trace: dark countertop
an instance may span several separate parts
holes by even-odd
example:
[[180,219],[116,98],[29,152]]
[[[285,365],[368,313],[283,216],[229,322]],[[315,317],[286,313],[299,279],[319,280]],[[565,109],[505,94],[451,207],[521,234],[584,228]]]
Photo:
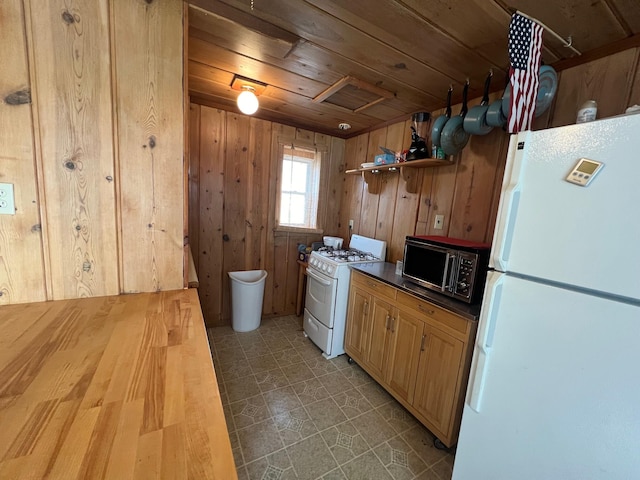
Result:
[[461,316],[469,320],[477,321],[480,313],[480,304],[470,305],[422,287],[405,279],[400,275],[396,275],[395,270],[396,265],[388,262],[379,262],[377,263],[368,263],[352,265],[351,268],[406,292],[412,294]]

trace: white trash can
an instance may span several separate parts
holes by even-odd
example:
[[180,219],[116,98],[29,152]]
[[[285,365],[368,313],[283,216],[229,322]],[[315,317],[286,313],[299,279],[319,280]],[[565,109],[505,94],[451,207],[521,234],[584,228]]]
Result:
[[248,332],[256,329],[260,326],[265,280],[268,273],[264,270],[254,270],[250,271],[244,271],[228,272],[231,282],[232,312],[232,327],[235,332]]

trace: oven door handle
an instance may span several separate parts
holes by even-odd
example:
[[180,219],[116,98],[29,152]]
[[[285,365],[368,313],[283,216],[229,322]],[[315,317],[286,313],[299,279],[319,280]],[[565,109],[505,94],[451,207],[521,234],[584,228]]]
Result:
[[307,267],[306,271],[307,275],[311,277],[320,283],[325,286],[331,286],[331,281],[326,280],[319,276]]

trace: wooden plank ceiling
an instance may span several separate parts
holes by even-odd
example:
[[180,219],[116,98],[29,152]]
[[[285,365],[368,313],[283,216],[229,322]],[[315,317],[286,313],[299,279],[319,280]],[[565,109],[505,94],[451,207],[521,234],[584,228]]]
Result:
[[[538,19],[563,37],[571,36],[574,48],[587,55],[630,42],[637,44],[640,37],[640,2],[635,0],[495,0],[212,0],[191,0],[189,11],[189,90],[192,99],[204,104],[236,112],[235,100],[239,92],[230,88],[235,73],[269,85],[259,97],[260,107],[257,117],[341,137],[349,137],[388,122],[398,121],[417,111],[431,111],[444,107],[448,85],[454,85],[454,103],[460,101],[463,83],[469,77],[471,87],[470,98],[480,96],[485,77],[491,68],[494,72],[492,91],[503,90],[508,67],[507,35],[511,12],[518,10]],[[575,53],[550,34],[545,32],[543,62],[561,68]],[[357,80],[322,101],[313,100],[345,76]],[[358,81],[393,95],[376,102],[377,94],[358,87]],[[346,131],[338,129],[339,122],[347,122],[352,128]],[[371,102],[369,107],[354,111]]]

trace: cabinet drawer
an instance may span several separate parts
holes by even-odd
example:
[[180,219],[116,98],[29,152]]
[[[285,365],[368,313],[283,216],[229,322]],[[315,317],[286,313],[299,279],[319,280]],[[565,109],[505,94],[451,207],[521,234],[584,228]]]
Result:
[[414,296],[402,292],[398,292],[397,297],[397,302],[399,307],[408,308],[419,314],[427,316],[452,329],[465,335],[469,332],[469,322],[465,319],[454,314],[431,303]]
[[352,272],[352,281],[359,286],[364,288],[378,296],[381,295],[391,299],[395,299],[397,290],[393,287],[358,272]]

